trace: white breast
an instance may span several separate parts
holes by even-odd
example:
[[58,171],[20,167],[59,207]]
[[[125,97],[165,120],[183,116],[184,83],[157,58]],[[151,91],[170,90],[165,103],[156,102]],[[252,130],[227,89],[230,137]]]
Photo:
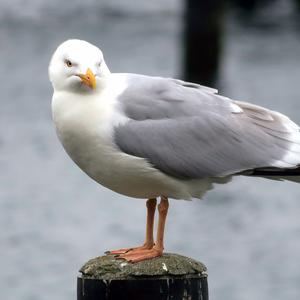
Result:
[[145,159],[132,156],[121,152],[113,142],[113,131],[115,126],[128,120],[122,113],[118,111],[115,100],[117,95],[122,89],[116,89],[114,84],[114,89],[108,88],[100,93],[93,96],[89,95],[81,95],[62,92],[54,93],[52,104],[53,117],[59,138],[68,154],[80,168],[96,181],[108,188],[122,194],[133,197],[144,198],[157,197],[161,195],[166,195],[175,198],[190,198],[191,196],[186,184],[181,181],[164,174],[149,165]]

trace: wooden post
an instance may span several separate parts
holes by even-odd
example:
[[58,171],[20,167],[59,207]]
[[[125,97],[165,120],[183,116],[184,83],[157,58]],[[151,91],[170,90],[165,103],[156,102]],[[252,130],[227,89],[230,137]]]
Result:
[[294,0],[295,4],[296,2],[297,8],[299,11],[300,9],[300,0]]
[[184,45],[184,76],[185,80],[210,86],[216,83],[220,57],[223,28],[224,1],[220,0],[187,0],[186,3],[185,24]]
[[256,9],[259,4],[259,2],[266,2],[262,0],[232,0],[232,2],[236,4],[239,7],[245,11],[252,12]]
[[77,300],[168,300],[166,299],[179,300],[187,299],[192,300],[208,300],[208,291],[206,267],[201,263],[189,258],[175,254],[165,254],[161,257],[133,264],[125,262],[124,260],[118,260],[111,255],[99,257],[91,260],[84,265],[80,270],[81,274],[77,280]]

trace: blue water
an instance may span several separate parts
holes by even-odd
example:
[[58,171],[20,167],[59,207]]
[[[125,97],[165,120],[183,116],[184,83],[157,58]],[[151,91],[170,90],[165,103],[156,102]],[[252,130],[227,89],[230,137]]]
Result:
[[[98,1],[94,0],[65,2],[58,1],[2,0],[0,4],[0,154],[0,298],[6,300],[75,299],[76,275],[81,265],[90,258],[100,255],[107,249],[136,245],[143,241],[145,216],[144,201],[130,199],[112,192],[94,183],[72,163],[57,140],[51,119],[50,104],[52,91],[47,76],[48,61],[56,46],[65,39],[76,37],[88,40],[100,46],[112,71],[131,72],[165,76],[181,77],[181,63],[182,2],[173,0],[137,1],[122,0]],[[172,201],[166,231],[166,250],[183,254],[200,260],[208,266],[210,294],[212,300],[282,299],[289,300],[300,299],[300,187],[294,183],[270,181],[263,179],[239,178],[230,184],[218,187],[207,195],[205,201]],[[237,14],[227,14],[220,77],[221,92],[235,99],[250,101],[283,112],[300,124],[300,55],[299,25],[290,1],[279,1],[271,12],[264,10],[248,25],[237,20]]]

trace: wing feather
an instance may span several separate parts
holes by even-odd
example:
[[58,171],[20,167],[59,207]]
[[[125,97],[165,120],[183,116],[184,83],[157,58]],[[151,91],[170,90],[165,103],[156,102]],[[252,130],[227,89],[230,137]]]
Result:
[[252,169],[269,167],[292,168],[300,164],[299,142],[300,138],[299,127],[285,116],[262,107],[239,101],[234,101],[216,94],[216,90],[178,80],[134,75],[129,76],[128,87],[118,98],[121,109],[130,121],[115,128],[115,142],[120,149],[128,154],[147,159],[153,166],[165,173],[178,178],[191,179],[209,177],[220,177]]

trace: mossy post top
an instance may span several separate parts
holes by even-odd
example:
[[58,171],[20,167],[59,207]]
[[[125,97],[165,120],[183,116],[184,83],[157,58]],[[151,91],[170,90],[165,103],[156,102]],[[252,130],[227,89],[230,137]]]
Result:
[[163,256],[156,258],[147,260],[137,263],[129,263],[121,259],[118,259],[111,255],[102,256],[94,258],[88,261],[80,270],[82,278],[87,279],[115,280],[124,279],[135,279],[149,277],[174,277],[176,278],[193,276],[198,277],[206,277],[206,267],[202,263],[190,258],[176,254],[165,253]]

